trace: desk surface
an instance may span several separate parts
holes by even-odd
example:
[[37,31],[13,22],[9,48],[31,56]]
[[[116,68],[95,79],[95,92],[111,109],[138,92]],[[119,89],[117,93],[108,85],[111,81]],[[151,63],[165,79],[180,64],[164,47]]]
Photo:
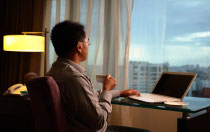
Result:
[[158,109],[165,110],[175,111],[179,112],[194,113],[201,111],[205,109],[210,108],[210,98],[206,98],[190,97],[185,97],[183,101],[189,103],[189,105],[183,106],[169,106],[162,104],[153,104],[145,103],[138,101],[126,98],[121,97],[121,98],[114,99],[112,100],[112,104],[124,105],[129,106],[141,107],[146,108]]

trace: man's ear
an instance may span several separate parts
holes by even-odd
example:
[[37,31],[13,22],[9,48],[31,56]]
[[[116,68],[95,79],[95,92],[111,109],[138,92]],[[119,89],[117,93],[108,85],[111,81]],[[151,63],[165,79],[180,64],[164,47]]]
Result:
[[81,42],[78,42],[77,45],[77,50],[80,54],[82,51],[82,46],[83,46]]

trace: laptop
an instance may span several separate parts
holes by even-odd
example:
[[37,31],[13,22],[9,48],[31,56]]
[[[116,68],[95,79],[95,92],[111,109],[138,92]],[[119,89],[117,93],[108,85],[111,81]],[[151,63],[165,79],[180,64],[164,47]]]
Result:
[[197,75],[196,73],[175,72],[163,72],[154,86],[151,92],[152,93],[142,93],[141,96],[129,96],[129,98],[137,100],[148,103],[155,103],[174,102],[181,102],[187,93],[191,86]]

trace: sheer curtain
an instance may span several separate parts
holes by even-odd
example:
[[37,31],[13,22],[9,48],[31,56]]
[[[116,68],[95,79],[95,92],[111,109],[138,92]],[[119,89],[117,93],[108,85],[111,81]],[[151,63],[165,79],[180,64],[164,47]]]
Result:
[[[132,23],[131,42],[130,58],[134,60],[136,60],[147,61],[155,63],[162,63],[163,61],[163,54],[164,42],[167,20],[166,22],[167,10],[167,0],[157,0],[159,1],[153,0],[148,1],[142,0],[134,0],[135,4],[134,5],[134,9],[132,15]],[[133,53],[137,53],[138,50],[139,54],[138,55],[134,55]]]
[[165,61],[164,57],[165,42],[164,44],[167,21],[167,0],[157,0],[159,1],[153,0],[148,1],[142,0],[134,0],[135,3],[132,14],[132,30],[131,34],[130,59],[130,74],[129,81],[131,82],[129,88],[136,89],[141,92],[150,92],[161,73],[165,70],[163,65],[168,65],[163,61]]
[[[96,74],[109,74],[116,78],[118,82],[117,89],[124,89],[128,88],[128,63],[130,42],[131,22],[131,16],[133,4],[133,0],[70,0],[46,0],[45,22],[45,26],[51,31],[54,25],[59,22],[65,20],[71,20],[79,22],[86,26],[86,32],[91,42],[91,46],[89,48],[89,55],[87,60],[81,65],[87,69],[87,74],[91,79],[95,88],[97,89],[101,88],[101,84],[97,83],[95,77]],[[48,62],[48,70],[57,57],[55,54],[52,44],[48,37]]]

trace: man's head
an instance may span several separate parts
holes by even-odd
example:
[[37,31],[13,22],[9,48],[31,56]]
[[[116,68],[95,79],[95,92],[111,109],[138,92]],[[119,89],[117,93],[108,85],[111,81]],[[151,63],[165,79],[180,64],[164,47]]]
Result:
[[[68,57],[71,53],[76,51],[79,55],[81,51],[81,53],[80,58],[81,56],[83,60],[82,61],[86,59],[87,57],[88,51],[88,46],[85,44],[88,44],[88,39],[86,35],[84,30],[84,26],[79,23],[74,22],[70,21],[63,21],[65,22],[58,23],[52,30],[51,34],[51,38],[56,54],[60,57],[64,58]],[[86,45],[87,47],[85,47]]]

